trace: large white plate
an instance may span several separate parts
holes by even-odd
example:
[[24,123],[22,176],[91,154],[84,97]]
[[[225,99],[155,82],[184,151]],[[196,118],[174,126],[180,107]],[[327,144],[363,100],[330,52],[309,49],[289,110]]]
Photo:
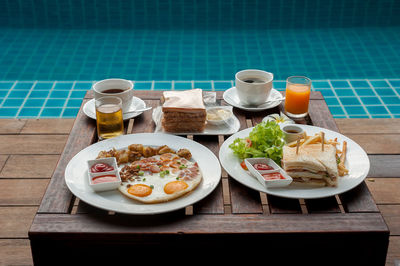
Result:
[[163,107],[159,106],[153,109],[152,118],[156,125],[154,133],[164,133],[178,135],[189,135],[187,134],[194,135],[230,135],[236,133],[240,128],[240,122],[234,114],[225,124],[220,125],[216,125],[206,124],[205,128],[203,132],[165,132],[162,127],[160,122],[161,116],[162,108]]
[[268,101],[277,100],[272,102],[262,104],[256,107],[242,105],[237,94],[236,87],[232,87],[224,92],[223,95],[223,99],[229,104],[235,107],[246,111],[257,112],[273,108],[279,105],[281,102],[283,98],[281,93],[275,89],[272,89],[268,99]]
[[367,154],[357,143],[343,135],[333,131],[318,127],[296,124],[301,127],[310,135],[324,131],[326,139],[333,139],[337,137],[339,143],[347,142],[346,167],[349,171],[348,175],[339,178],[337,187],[307,188],[302,188],[291,185],[287,187],[277,188],[266,188],[254,177],[247,171],[243,170],[240,165],[240,160],[228,146],[237,138],[242,138],[247,137],[253,128],[248,128],[237,133],[228,138],[222,145],[220,149],[219,156],[221,164],[230,176],[242,184],[250,188],[273,195],[287,198],[306,199],[322,198],[331,196],[345,192],[355,187],[363,181],[369,172],[370,164]]
[[[83,107],[83,112],[89,117],[96,120],[95,101],[95,99],[90,99]],[[130,109],[135,110],[142,109],[146,107],[146,106],[145,102],[141,99],[137,97],[133,96],[132,101],[132,103]],[[133,118],[143,113],[144,112],[133,112],[131,113],[123,113],[123,120],[125,120]]]
[[[143,133],[137,134],[125,135],[99,142],[87,147],[74,156],[68,164],[65,171],[65,182],[72,193],[81,200],[96,207],[110,211],[131,214],[154,214],[167,212],[183,208],[196,202],[202,199],[211,193],[219,183],[221,176],[221,167],[217,158],[209,149],[202,145],[189,139],[173,135],[152,133]],[[112,148],[121,149],[126,148],[133,143],[155,146],[167,145],[174,149],[186,148],[190,150],[193,158],[198,164],[203,176],[203,180],[195,190],[184,196],[169,202],[154,204],[144,204],[124,196],[118,191],[95,192],[88,186],[88,177],[87,160],[95,159],[100,151],[105,150],[109,150]]]

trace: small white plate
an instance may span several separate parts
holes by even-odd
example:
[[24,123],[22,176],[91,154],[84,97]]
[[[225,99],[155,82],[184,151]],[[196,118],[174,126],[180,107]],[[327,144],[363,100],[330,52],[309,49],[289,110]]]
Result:
[[[96,120],[95,103],[95,99],[90,99],[83,107],[83,112],[89,117]],[[146,107],[146,106],[145,102],[141,99],[137,97],[133,96],[132,101],[132,103],[130,109],[142,109]],[[124,113],[123,116],[123,120],[125,120],[133,118],[143,113],[144,112],[135,112],[131,113]]]
[[233,114],[229,120],[225,123],[221,125],[214,125],[207,123],[203,132],[165,132],[161,125],[162,108],[163,107],[159,106],[153,109],[152,118],[156,125],[154,133],[164,133],[178,135],[230,135],[236,133],[240,128],[240,122],[237,117]]
[[232,87],[224,92],[223,97],[224,100],[229,104],[240,109],[248,111],[252,111],[255,112],[273,108],[277,106],[281,103],[282,98],[283,98],[280,92],[274,89],[272,89],[270,95],[268,99],[268,101],[275,100],[274,102],[262,104],[256,107],[253,107],[241,104],[239,98],[237,94],[236,87]]

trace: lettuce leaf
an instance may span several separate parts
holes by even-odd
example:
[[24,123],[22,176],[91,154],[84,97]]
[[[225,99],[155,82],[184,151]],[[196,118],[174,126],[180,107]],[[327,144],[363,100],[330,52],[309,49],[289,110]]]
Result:
[[280,165],[281,160],[282,156],[282,151],[284,144],[284,139],[283,141],[284,134],[277,123],[274,121],[265,121],[267,122],[262,122],[256,125],[246,138],[236,138],[233,143],[229,145],[229,146],[237,156],[241,159],[256,157],[263,157],[270,158]]

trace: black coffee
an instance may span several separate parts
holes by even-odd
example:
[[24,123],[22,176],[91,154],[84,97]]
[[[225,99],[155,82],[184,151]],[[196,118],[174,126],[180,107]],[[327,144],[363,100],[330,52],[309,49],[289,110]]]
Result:
[[265,83],[266,81],[262,79],[258,78],[247,78],[243,79],[244,82],[249,83]]
[[104,93],[120,93],[125,91],[122,89],[118,89],[114,88],[116,89],[108,89],[101,92]]

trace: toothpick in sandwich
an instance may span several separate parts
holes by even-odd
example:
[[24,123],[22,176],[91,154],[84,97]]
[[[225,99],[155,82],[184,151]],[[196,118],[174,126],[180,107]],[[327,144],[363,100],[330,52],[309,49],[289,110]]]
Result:
[[325,136],[325,133],[321,131],[320,133],[321,135],[322,151],[324,151]]
[[300,145],[300,136],[297,140],[296,151],[296,155],[298,155],[298,153]]

